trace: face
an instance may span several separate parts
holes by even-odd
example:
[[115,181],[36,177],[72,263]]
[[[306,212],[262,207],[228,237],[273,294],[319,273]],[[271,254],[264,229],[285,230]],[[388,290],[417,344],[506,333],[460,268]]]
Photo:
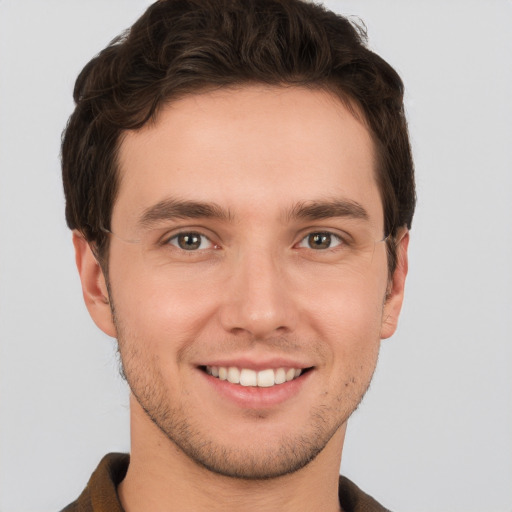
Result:
[[[376,363],[381,340],[393,333],[401,303],[405,271],[403,251],[395,277],[389,281],[383,229],[382,204],[376,182],[373,144],[367,129],[336,98],[326,92],[292,88],[253,86],[188,96],[164,108],[154,125],[126,134],[120,149],[120,188],[113,211],[109,261],[109,301],[87,298],[87,268],[84,245],[76,242],[84,292],[93,318],[104,331],[118,338],[124,370],[141,415],[152,421],[171,443],[191,459],[216,473],[243,478],[268,478],[296,471],[316,457],[343,427],[368,388]],[[103,283],[96,288],[106,294]]]

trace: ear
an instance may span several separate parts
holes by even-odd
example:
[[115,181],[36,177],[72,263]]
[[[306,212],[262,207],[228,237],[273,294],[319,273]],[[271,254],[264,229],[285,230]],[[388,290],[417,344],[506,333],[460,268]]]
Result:
[[113,321],[106,281],[102,270],[89,244],[85,239],[82,234],[75,230],[73,233],[73,243],[75,250],[75,259],[81,282],[84,300],[90,315],[98,327],[109,336],[117,337],[115,326]]
[[398,324],[398,320],[403,301],[406,276],[408,272],[408,254],[409,232],[407,229],[399,235],[399,242],[397,246],[397,265],[388,286],[386,301],[384,305],[380,338],[385,339],[391,337],[396,330]]

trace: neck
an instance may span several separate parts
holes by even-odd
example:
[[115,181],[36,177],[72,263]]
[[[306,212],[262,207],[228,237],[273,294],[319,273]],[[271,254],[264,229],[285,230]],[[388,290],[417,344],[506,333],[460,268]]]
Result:
[[185,454],[161,432],[147,416],[136,401],[131,396],[131,456],[127,475],[117,489],[125,512],[141,512],[147,510],[154,512],[167,511],[171,508],[176,510],[205,511],[213,512],[229,510],[259,511],[308,512],[318,511],[335,512],[340,510],[338,495],[338,479],[345,428],[341,427],[318,456],[301,470],[278,478],[263,480],[251,480],[232,478],[217,474],[199,465]]

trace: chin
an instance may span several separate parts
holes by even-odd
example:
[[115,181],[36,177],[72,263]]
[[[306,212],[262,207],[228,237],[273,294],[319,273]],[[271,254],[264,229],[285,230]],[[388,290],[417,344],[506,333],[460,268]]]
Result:
[[[262,415],[259,419],[260,425],[255,424],[229,433],[229,427],[225,425],[212,428],[183,413],[183,410],[148,406],[135,397],[144,411],[146,416],[159,430],[161,434],[189,460],[198,466],[216,474],[231,478],[247,480],[266,480],[280,477],[297,472],[306,466],[321,453],[335,434],[345,423],[348,418],[342,417],[335,421],[333,411],[324,407],[311,412],[309,419],[301,428],[290,424],[274,424]],[[275,433],[287,427],[294,430],[276,436]],[[268,421],[267,426],[260,423]]]

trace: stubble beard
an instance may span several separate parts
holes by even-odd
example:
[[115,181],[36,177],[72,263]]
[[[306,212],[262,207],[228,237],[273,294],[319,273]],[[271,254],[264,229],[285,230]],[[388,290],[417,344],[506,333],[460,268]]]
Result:
[[[242,447],[225,445],[213,438],[208,430],[194,423],[185,406],[172,407],[161,383],[147,374],[143,375],[144,369],[136,366],[137,354],[133,353],[129,356],[121,355],[122,371],[137,402],[151,420],[171,443],[196,464],[216,474],[238,479],[253,480],[264,480],[281,477],[298,471],[313,461],[356,408],[363,396],[362,395],[354,407],[341,416],[339,412],[328,406],[318,406],[311,411],[307,430],[300,434],[285,433],[272,444],[267,444],[265,440]],[[338,396],[336,401],[343,408],[343,398]]]
[[[298,471],[315,459],[338,429],[337,425],[329,430],[324,428],[317,428],[312,434],[299,436],[282,436],[274,446],[254,443],[249,447],[236,447],[223,444],[209,436],[209,432],[192,423],[181,408],[172,409],[166,405],[156,404],[146,396],[142,398],[132,390],[134,396],[147,415],[172,444],[196,464],[216,474],[231,478],[247,480],[266,480],[280,477]],[[325,423],[322,416],[316,421],[321,424]]]
[[127,382],[133,395],[148,417],[171,443],[196,464],[216,474],[237,479],[252,480],[264,480],[281,477],[298,471],[313,461],[358,407],[368,388],[373,374],[374,366],[367,383],[361,388],[357,386],[353,380],[344,383],[344,388],[352,391],[341,392],[331,403],[335,405],[320,405],[312,409],[309,414],[308,428],[302,433],[285,433],[272,445],[263,440],[257,445],[239,447],[223,444],[210,436],[209,430],[194,423],[186,406],[181,405],[173,407],[167,395],[165,381],[155,365],[140,363],[149,362],[146,354],[142,354],[138,347],[145,346],[133,338],[130,343],[126,343],[126,334],[117,318],[111,301],[112,313],[118,336],[118,351],[121,375]]

